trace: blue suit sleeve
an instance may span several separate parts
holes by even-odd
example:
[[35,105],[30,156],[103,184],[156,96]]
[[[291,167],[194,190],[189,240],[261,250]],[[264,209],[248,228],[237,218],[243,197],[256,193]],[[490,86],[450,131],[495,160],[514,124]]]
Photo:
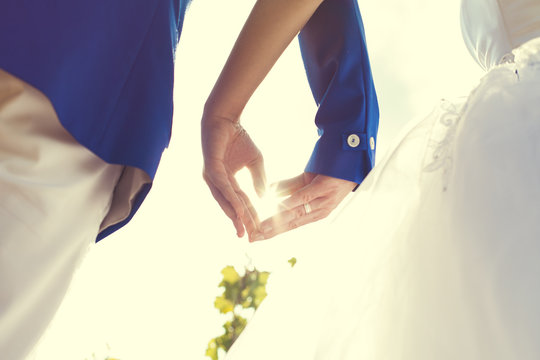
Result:
[[362,21],[356,0],[325,0],[320,6],[299,34],[300,47],[310,87],[318,107],[315,120],[320,137],[305,170],[311,172],[361,183],[374,165],[379,113],[377,99],[370,67]]

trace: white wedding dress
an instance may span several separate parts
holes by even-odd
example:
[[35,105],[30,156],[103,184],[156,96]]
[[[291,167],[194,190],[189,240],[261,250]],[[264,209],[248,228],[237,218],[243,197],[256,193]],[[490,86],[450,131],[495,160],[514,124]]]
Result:
[[462,0],[462,24],[465,41],[478,62],[488,71],[476,89],[460,103],[445,101],[427,118],[415,124],[369,175],[342,213],[312,249],[298,256],[298,263],[287,280],[275,286],[228,354],[228,360],[336,359],[397,360],[457,360],[540,359],[540,0]]

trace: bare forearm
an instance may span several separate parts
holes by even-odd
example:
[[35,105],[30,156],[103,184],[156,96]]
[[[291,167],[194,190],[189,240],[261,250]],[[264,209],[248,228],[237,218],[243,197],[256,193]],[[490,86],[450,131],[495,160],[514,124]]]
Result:
[[303,27],[323,0],[258,0],[246,22],[214,87],[206,103],[205,111],[213,115],[236,121],[251,96],[288,45]]

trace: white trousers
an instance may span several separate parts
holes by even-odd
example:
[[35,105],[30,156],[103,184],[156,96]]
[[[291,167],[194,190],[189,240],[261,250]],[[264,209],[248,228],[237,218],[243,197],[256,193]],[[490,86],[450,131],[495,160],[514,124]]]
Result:
[[24,359],[35,345],[51,320],[65,294],[73,274],[86,252],[94,242],[103,220],[109,210],[114,189],[123,170],[123,166],[107,164],[75,141],[69,133],[61,126],[51,104],[45,96],[34,88],[0,69],[0,358],[8,360]]

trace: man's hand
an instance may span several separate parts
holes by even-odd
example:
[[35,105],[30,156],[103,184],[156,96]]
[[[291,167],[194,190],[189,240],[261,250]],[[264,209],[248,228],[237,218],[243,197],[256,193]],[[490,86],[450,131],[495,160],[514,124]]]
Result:
[[242,237],[246,230],[251,240],[258,228],[259,222],[256,212],[247,196],[240,188],[234,176],[241,168],[246,167],[250,170],[257,195],[262,195],[265,189],[266,179],[262,154],[239,123],[234,120],[205,114],[201,123],[202,144],[204,161],[203,177],[209,187],[212,194],[226,215],[232,220],[238,236]]
[[280,212],[274,216],[261,223],[261,234],[257,234],[254,240],[259,240],[268,239],[279,234],[322,219],[327,217],[355,187],[356,183],[332,177],[310,173],[304,173],[297,177],[279,182],[276,189],[278,195],[283,196],[291,195],[290,197],[283,201],[280,206]]

